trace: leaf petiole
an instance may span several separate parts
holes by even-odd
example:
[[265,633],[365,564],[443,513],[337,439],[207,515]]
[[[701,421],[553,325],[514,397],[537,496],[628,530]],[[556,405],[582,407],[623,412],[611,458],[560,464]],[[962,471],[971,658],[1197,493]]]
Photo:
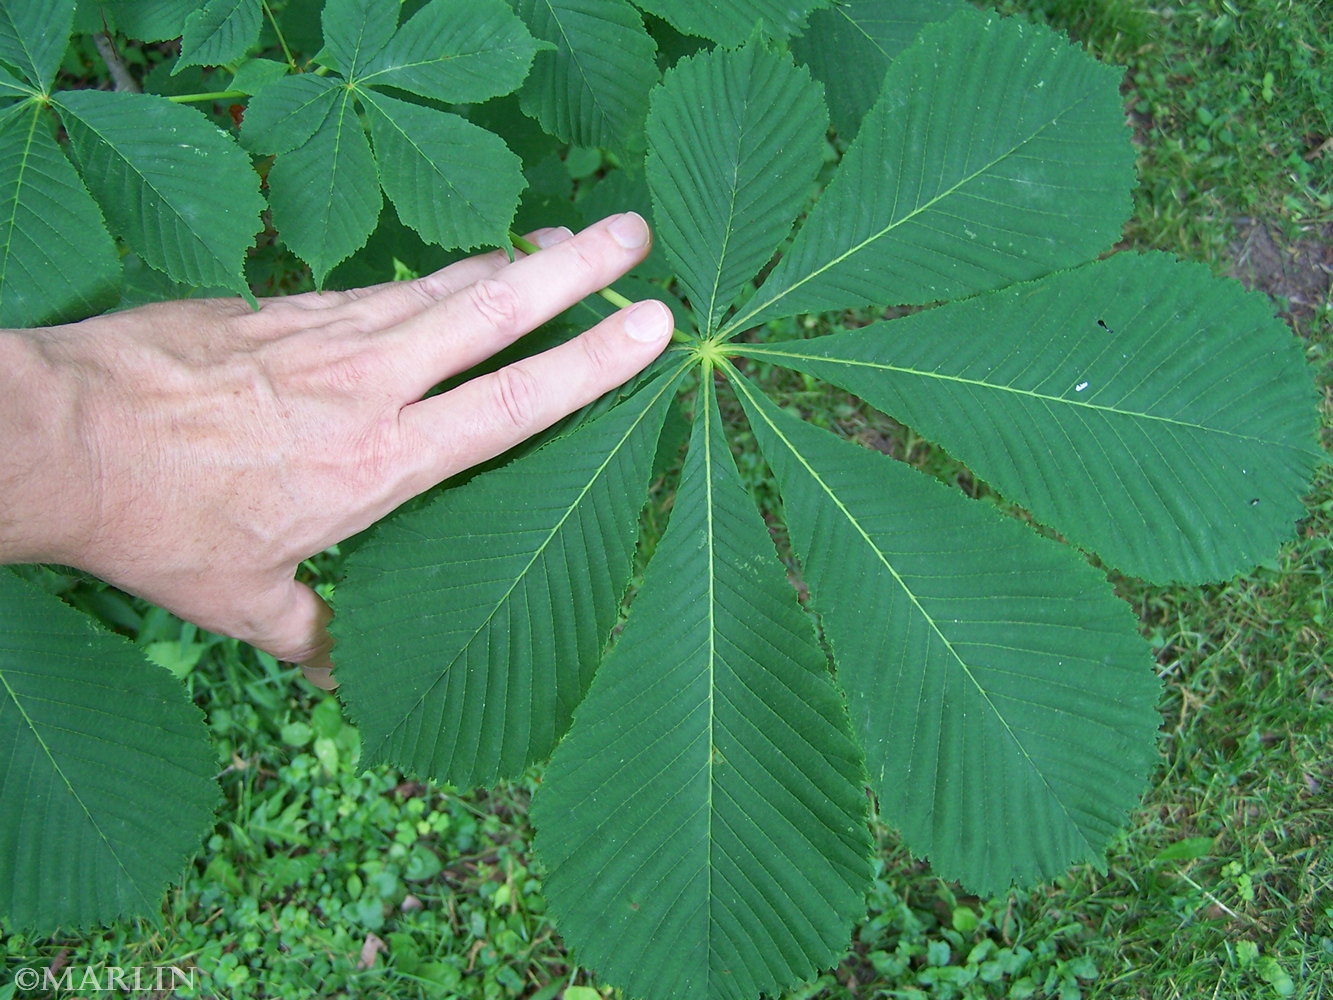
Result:
[[[599,290],[597,294],[610,303],[618,308],[625,308],[635,303],[610,287]],[[514,247],[528,254],[539,252],[539,247],[515,233],[509,232],[509,238]],[[683,344],[692,344],[696,340],[677,328],[673,328],[672,341]]]

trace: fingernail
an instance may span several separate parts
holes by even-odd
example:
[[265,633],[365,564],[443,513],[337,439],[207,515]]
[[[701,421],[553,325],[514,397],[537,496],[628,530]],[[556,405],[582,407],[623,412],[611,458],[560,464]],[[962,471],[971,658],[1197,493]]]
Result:
[[647,225],[641,216],[633,212],[628,212],[617,217],[609,224],[608,229],[617,243],[625,249],[637,249],[642,247],[648,242],[649,234]]
[[564,241],[573,235],[572,230],[562,226],[544,230],[535,234],[533,241],[539,247],[545,249]]
[[624,326],[627,334],[636,341],[647,343],[657,342],[669,336],[672,326],[672,317],[668,308],[662,303],[655,300],[648,300],[633,305],[625,315]]

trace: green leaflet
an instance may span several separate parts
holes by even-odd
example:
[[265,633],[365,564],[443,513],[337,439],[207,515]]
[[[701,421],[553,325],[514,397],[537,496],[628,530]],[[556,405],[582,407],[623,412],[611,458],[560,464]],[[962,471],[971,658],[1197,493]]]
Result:
[[34,326],[81,318],[97,313],[114,302],[122,268],[99,209],[50,134],[51,122],[37,102],[14,105],[0,113],[0,325],[11,327]]
[[774,37],[785,38],[800,30],[810,11],[827,5],[828,0],[732,0],[726,3],[701,3],[696,0],[634,0],[639,7],[664,19],[685,34],[704,37],[725,46],[737,46],[753,36],[759,28]]
[[1103,850],[1139,797],[1154,760],[1158,686],[1151,657],[1126,605],[1115,597],[1105,578],[1071,550],[898,462],[840,439],[781,411],[741,378],[736,386],[760,446],[779,483],[793,546],[835,656],[885,820],[900,828],[908,845],[940,874],[988,895],[1058,875],[1078,861],[1102,865]]
[[949,450],[983,479],[1068,537],[1124,571],[1158,581],[1222,579],[1253,566],[1289,536],[1316,460],[1311,381],[1296,340],[1273,316],[1268,300],[1195,266],[1157,255],[1122,254],[1027,285],[852,332],[745,352],[815,375],[855,393]]
[[49,92],[68,44],[76,4],[74,0],[11,0],[0,5],[0,60],[10,64],[31,84],[43,93]]
[[456,115],[408,103],[371,91],[361,92],[374,139],[380,182],[398,211],[400,219],[427,240],[448,247],[470,248],[485,245],[506,245],[514,208],[525,186],[520,161],[497,136]]
[[322,13],[322,23],[325,46],[316,59],[349,79],[356,79],[388,46],[398,28],[399,0],[327,0]]
[[375,59],[371,60],[359,76],[360,84],[391,85],[425,97],[447,94],[453,103],[478,102],[514,91],[524,82],[536,51],[553,46],[535,40],[502,0],[435,0],[408,20]]
[[824,86],[832,123],[842,138],[854,137],[865,113],[872,107],[880,95],[886,70],[894,57],[911,43],[926,24],[945,19],[969,7],[966,0],[841,0],[827,9],[816,10],[809,18],[809,28],[792,42],[792,51]]
[[210,0],[187,18],[182,39],[180,57],[172,70],[173,76],[189,66],[214,66],[232,62],[243,57],[248,50],[257,44],[263,17],[260,0]]
[[[91,17],[98,30],[103,24],[119,28],[127,37],[146,41],[166,41],[181,37],[187,18],[198,9],[198,0],[82,0],[78,5],[80,18],[85,17],[85,8],[91,8],[86,16]],[[86,25],[82,30],[90,30]]]
[[683,476],[666,534],[658,545],[621,636],[599,671],[567,737],[557,749],[533,805],[537,852],[548,870],[543,885],[562,934],[582,960],[634,996],[747,999],[797,983],[838,958],[870,875],[862,763],[810,621],[800,609],[768,534],[735,470],[711,388],[705,377]]
[[[312,74],[281,77],[261,87],[247,104],[241,134],[241,143],[254,152],[280,155],[300,147],[317,133],[337,107],[339,116],[346,114],[346,90],[338,79]],[[340,122],[330,127],[341,128]]]
[[1134,170],[1117,86],[1120,74],[1049,31],[1018,21],[970,12],[929,27],[890,65],[879,102],[866,116],[856,138],[793,245],[743,311],[721,331],[728,336],[771,319],[802,313],[879,304],[922,304],[1001,287],[1086,261],[1114,243],[1129,212]]
[[361,727],[368,761],[387,761],[467,788],[515,775],[550,752],[587,687],[628,583],[638,523],[662,423],[680,367],[603,416],[525,457],[440,495],[432,504],[384,522],[371,539],[348,560],[347,583],[338,600],[338,673],[346,701]]
[[573,145],[628,150],[642,144],[641,131],[647,111],[649,92],[659,78],[655,59],[656,45],[644,28],[640,14],[624,0],[510,0],[534,36],[555,46],[536,55],[530,76],[520,92],[524,112],[538,120],[546,131]]
[[243,258],[260,226],[260,214],[264,207],[258,178],[243,152],[197,111],[151,95],[82,90],[61,92],[52,99],[65,127],[82,176],[118,234],[152,266],[187,284],[226,287],[243,294],[248,292],[242,271]]
[[269,174],[270,201],[274,224],[288,246],[310,265],[316,285],[321,288],[329,270],[363,246],[378,221],[382,203],[375,161],[349,90],[340,88],[335,92],[334,103],[327,118],[306,144],[277,158]]
[[216,765],[201,714],[168,672],[148,663],[131,644],[6,569],[0,568],[0,797],[7,805],[0,813],[0,911],[21,927],[83,927],[131,914],[150,915],[159,909],[166,884],[178,876],[210,825],[219,793],[213,778]]
[[742,287],[768,262],[807,198],[821,159],[827,120],[817,85],[787,59],[756,44],[737,51],[716,50],[680,61],[655,93],[646,129],[649,148],[647,167],[658,237],[693,307],[700,332],[707,335],[715,330]]

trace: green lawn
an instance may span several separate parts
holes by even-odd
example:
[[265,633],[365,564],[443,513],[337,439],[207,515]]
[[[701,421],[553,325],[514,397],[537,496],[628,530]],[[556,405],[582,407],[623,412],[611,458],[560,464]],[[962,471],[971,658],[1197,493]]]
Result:
[[[1120,591],[1138,611],[1164,684],[1162,763],[1140,808],[1108,855],[1108,874],[1078,868],[1054,884],[993,900],[962,895],[910,858],[888,831],[869,910],[842,965],[792,998],[1180,998],[1333,998],[1333,649],[1333,470],[1324,468],[1309,497],[1309,516],[1279,556],[1243,580],[1201,588],[1160,588],[1119,580]],[[486,796],[426,787],[386,770],[357,773],[357,733],[341,719],[335,701],[311,692],[271,661],[231,641],[203,635],[111,591],[82,586],[76,598],[139,639],[159,661],[184,673],[216,736],[225,802],[215,830],[154,922],[127,922],[98,933],[38,939],[6,934],[0,941],[0,1000],[6,1000],[19,967],[197,966],[197,996],[254,997],[594,997],[566,987],[594,985],[566,956],[546,918],[528,850],[527,801],[536,775]],[[1008,0],[1004,9],[1025,10],[1068,29],[1101,55],[1127,65],[1125,97],[1140,145],[1142,181],[1127,246],[1165,249],[1241,275],[1274,294],[1318,373],[1326,444],[1333,445],[1333,308],[1325,269],[1333,265],[1333,10],[1322,0],[1183,0],[1150,6],[1137,0]],[[926,466],[943,460],[881,418],[848,406],[845,424]],[[310,572],[327,580],[335,567],[323,561]]]

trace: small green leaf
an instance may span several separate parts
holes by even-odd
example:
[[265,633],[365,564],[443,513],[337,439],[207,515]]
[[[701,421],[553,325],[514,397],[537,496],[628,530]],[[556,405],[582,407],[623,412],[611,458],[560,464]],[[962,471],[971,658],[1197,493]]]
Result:
[[68,45],[77,0],[10,0],[0,5],[0,60],[12,66],[31,84],[42,92],[49,92]]
[[[259,58],[252,58],[244,60],[236,70],[228,89],[242,92],[251,95],[255,95],[265,88],[288,76],[289,68],[285,63]],[[247,117],[250,110],[247,106]]]
[[[364,736],[367,761],[386,761],[465,788],[516,775],[551,751],[583,694],[614,622],[626,586],[657,439],[675,381],[672,377],[640,392],[602,417],[524,457],[440,495],[432,504],[382,523],[372,540],[347,559],[347,588],[341,589],[336,622],[340,689]],[[392,670],[395,684],[384,685],[385,670]]]
[[939,444],[1000,492],[1118,569],[1158,581],[1223,579],[1254,566],[1290,534],[1317,459],[1313,386],[1299,343],[1273,315],[1269,300],[1199,266],[1156,255],[1121,254],[1034,283],[831,337],[762,349],[764,357],[826,379],[856,394]]
[[357,79],[358,84],[391,85],[421,96],[458,103],[479,102],[517,90],[527,75],[536,51],[554,47],[537,41],[502,0],[434,0],[403,24],[386,48],[366,66]]
[[923,304],[1000,287],[1082,263],[1114,244],[1129,213],[1135,163],[1117,87],[1121,74],[1045,28],[973,11],[930,26],[890,65],[881,95],[794,243],[726,334],[783,316],[868,305]]
[[641,143],[641,133],[648,107],[649,91],[657,81],[656,46],[644,27],[639,13],[625,0],[512,0],[517,11],[535,37],[555,45],[552,50],[539,52],[520,95],[523,111],[538,120],[547,132],[573,145],[627,150]]
[[802,612],[762,520],[736,474],[709,380],[704,381],[682,480],[666,534],[657,546],[624,628],[546,771],[533,805],[537,853],[545,866],[544,889],[562,935],[585,962],[633,996],[753,999],[809,978],[843,952],[870,877],[863,768],[810,618]]
[[509,227],[525,184],[519,158],[509,151],[500,138],[458,116],[402,101],[376,92],[362,91],[363,102],[371,126],[380,181],[402,220],[427,240],[448,248],[506,245]]
[[823,150],[827,120],[817,85],[785,57],[770,52],[758,44],[735,51],[716,50],[680,61],[655,92],[647,125],[648,150],[647,169],[659,239],[695,311],[701,333],[708,335],[716,329],[741,288],[768,262],[807,199]]
[[281,155],[304,145],[326,122],[336,107],[343,108],[347,99],[345,84],[336,79],[312,74],[300,74],[283,77],[261,87],[248,103],[244,116],[241,132],[241,141],[246,148],[254,152]]
[[322,63],[350,80],[354,79],[382,52],[392,39],[397,28],[400,6],[398,0],[327,0],[322,13],[322,23],[325,46],[317,58]]
[[269,173],[270,204],[274,226],[287,246],[310,265],[316,285],[321,287],[330,270],[365,244],[378,219],[382,203],[373,154],[348,89],[337,89],[330,114],[310,139],[298,148],[279,156]]
[[185,23],[180,56],[172,72],[173,76],[188,66],[217,66],[236,61],[257,44],[263,17],[260,0],[210,0],[189,16]]
[[942,20],[968,8],[967,0],[840,0],[826,9],[816,10],[809,18],[809,28],[792,42],[793,53],[825,87],[825,95],[834,126],[842,138],[849,140],[854,137],[862,119],[881,94],[884,77],[890,62],[915,39],[924,25]]
[[82,177],[103,208],[113,229],[150,264],[177,280],[196,285],[220,285],[242,293],[247,289],[241,267],[247,250],[252,246],[264,205],[257,176],[245,154],[198,111],[152,95],[84,90],[61,92],[54,101],[69,137]]
[[215,761],[202,716],[170,673],[147,662],[129,642],[96,626],[92,619],[6,570],[0,569],[0,800],[10,805],[0,812],[0,911],[20,926],[51,931],[108,922],[121,916],[160,913],[162,893],[200,844],[219,796],[213,777]]
[[884,817],[937,873],[987,895],[1056,876],[1078,861],[1103,864],[1105,847],[1140,796],[1153,764],[1159,688],[1149,652],[1127,607],[1100,574],[1067,547],[1037,535],[1028,527],[885,455],[851,444],[784,412],[741,379],[737,387],[752,427],[780,488],[792,543],[833,651]]
[[725,46],[738,46],[754,35],[759,28],[772,37],[785,38],[800,30],[810,11],[826,5],[830,0],[731,0],[725,3],[701,3],[696,0],[635,0],[639,7],[664,19],[684,34],[704,37]]
[[0,325],[8,327],[40,326],[97,314],[115,301],[121,274],[120,262],[98,207],[51,135],[51,121],[37,101],[13,106],[0,113]]

